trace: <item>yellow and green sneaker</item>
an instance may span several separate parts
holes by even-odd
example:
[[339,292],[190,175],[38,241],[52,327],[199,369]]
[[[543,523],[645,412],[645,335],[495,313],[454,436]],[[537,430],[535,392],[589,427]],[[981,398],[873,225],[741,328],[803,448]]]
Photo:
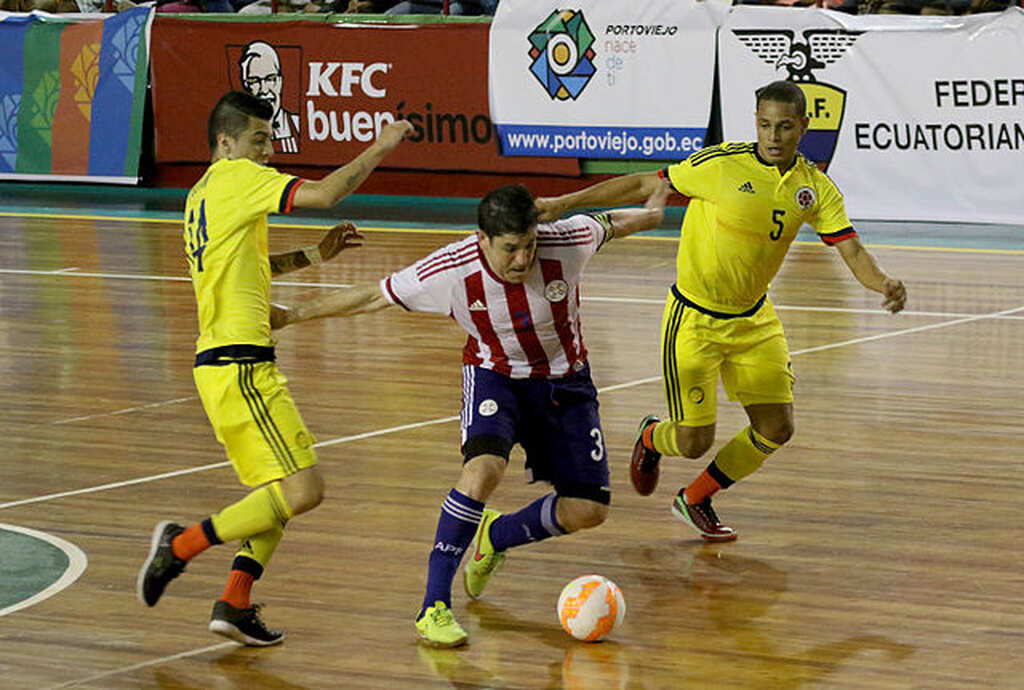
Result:
[[507,558],[507,552],[495,552],[489,537],[490,524],[502,514],[498,511],[485,509],[473,542],[473,546],[464,568],[464,587],[468,596],[475,599],[479,597],[489,580],[500,568]]
[[430,647],[445,648],[456,647],[464,644],[468,641],[468,636],[464,629],[459,625],[451,611],[443,601],[437,601],[434,606],[427,607],[422,617],[414,623],[421,643]]

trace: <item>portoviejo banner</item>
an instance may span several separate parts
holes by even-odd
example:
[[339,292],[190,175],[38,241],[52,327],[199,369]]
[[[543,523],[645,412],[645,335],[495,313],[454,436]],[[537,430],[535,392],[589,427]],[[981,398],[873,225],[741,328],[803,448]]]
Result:
[[802,152],[835,180],[846,200],[848,212],[854,218],[979,222],[1024,223],[1024,208],[1018,186],[1024,140],[1024,12],[1018,7],[1001,13],[948,17],[854,16],[825,10],[737,6],[730,12],[719,39],[723,135],[726,140],[754,140],[754,89],[779,78],[796,82],[806,94],[810,127],[801,145]]
[[432,170],[523,172],[579,175],[577,160],[510,159],[500,156],[487,106],[487,24],[349,24],[296,14],[296,21],[264,22],[207,21],[163,16],[154,24],[152,79],[157,163],[209,161],[205,127],[210,110],[224,91],[246,90],[273,105],[274,165],[337,166],[355,157],[373,141],[383,126],[397,119],[406,119],[413,125],[414,133],[385,160],[386,167]]
[[148,67],[149,29],[153,14],[150,8],[139,7],[113,15],[65,15],[0,13],[0,179],[82,181],[137,184]]
[[613,3],[606,0],[576,0],[569,6],[526,0],[501,0],[492,23],[489,42],[491,115],[498,131],[502,153],[506,156],[580,157],[610,159],[682,159],[703,146],[711,111],[716,24],[710,3],[687,0],[637,0]]

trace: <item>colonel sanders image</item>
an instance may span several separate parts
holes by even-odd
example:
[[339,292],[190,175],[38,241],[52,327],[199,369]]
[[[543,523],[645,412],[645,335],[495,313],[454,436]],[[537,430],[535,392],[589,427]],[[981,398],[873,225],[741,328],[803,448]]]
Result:
[[244,47],[239,62],[243,87],[246,91],[269,103],[275,111],[271,122],[275,152],[288,153],[298,153],[301,133],[299,115],[285,110],[282,106],[282,91],[283,81],[279,56],[273,46],[261,41],[254,41]]

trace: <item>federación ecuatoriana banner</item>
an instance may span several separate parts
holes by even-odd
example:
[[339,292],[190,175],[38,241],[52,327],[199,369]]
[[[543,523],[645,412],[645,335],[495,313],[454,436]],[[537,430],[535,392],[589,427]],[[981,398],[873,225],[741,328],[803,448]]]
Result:
[[1024,200],[1019,187],[1024,151],[1024,13],[1016,7],[1001,13],[950,17],[854,16],[826,10],[735,6],[722,29],[719,44],[723,137],[728,140],[754,140],[754,90],[777,78],[796,82],[806,93],[810,126],[801,147],[805,155],[827,171],[843,192],[849,214],[854,218],[1024,223]]
[[624,3],[605,0],[574,0],[570,5],[524,0],[501,0],[492,24],[489,45],[489,92],[491,112],[504,156],[557,156],[618,159],[681,159],[702,147],[710,116],[714,66],[715,24],[709,3],[690,0],[633,0]]
[[142,124],[148,69],[148,34],[153,10],[142,7],[111,15],[65,15],[0,13],[0,179],[93,181],[121,183],[137,183],[142,134]]

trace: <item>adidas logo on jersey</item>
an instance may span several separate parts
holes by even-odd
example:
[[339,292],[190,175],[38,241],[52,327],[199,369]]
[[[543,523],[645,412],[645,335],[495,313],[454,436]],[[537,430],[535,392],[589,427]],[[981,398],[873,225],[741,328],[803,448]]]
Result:
[[469,311],[486,311],[487,307],[477,298],[469,307]]
[[738,189],[738,191],[752,194],[756,193],[750,181],[748,181],[741,185]]

